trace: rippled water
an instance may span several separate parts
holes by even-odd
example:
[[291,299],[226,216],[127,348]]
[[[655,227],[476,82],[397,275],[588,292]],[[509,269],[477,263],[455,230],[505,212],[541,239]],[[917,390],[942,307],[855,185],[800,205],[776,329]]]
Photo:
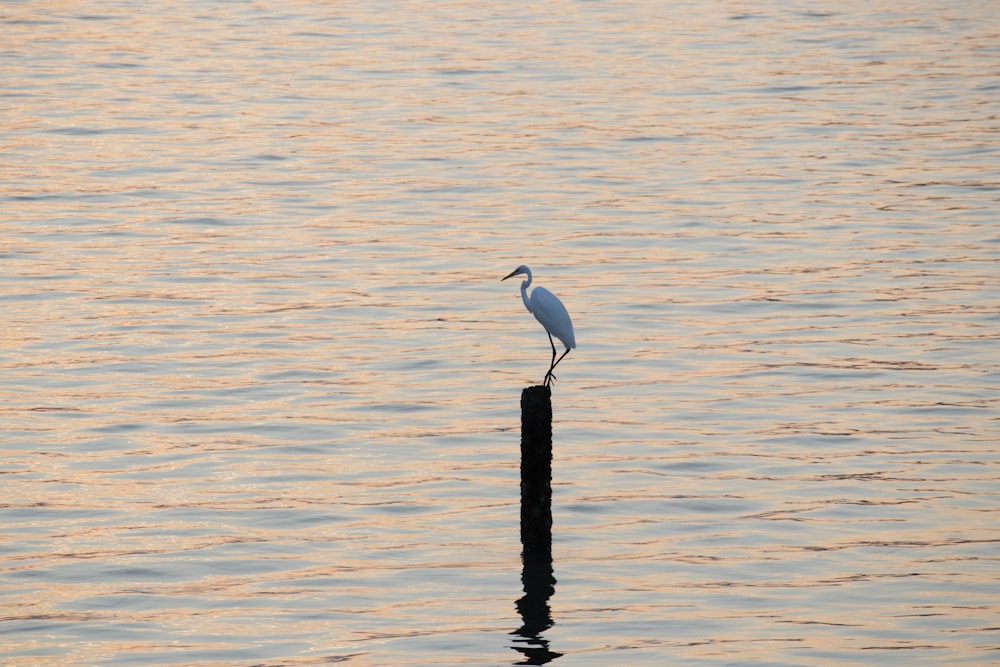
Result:
[[[871,665],[991,664],[1000,652],[998,255],[1000,15],[994,2],[812,3],[363,3],[351,7],[292,1],[281,3],[7,2],[0,9],[0,240],[2,485],[0,489],[0,661],[14,665],[250,664]],[[522,571],[518,525],[519,389],[541,381],[550,354],[546,337],[503,276],[523,261],[569,306],[579,346],[562,364],[554,392],[554,589],[545,572]]]

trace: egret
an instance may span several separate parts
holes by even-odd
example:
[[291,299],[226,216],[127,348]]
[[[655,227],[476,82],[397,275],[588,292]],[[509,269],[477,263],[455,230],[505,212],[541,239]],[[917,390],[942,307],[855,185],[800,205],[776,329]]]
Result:
[[[536,287],[529,297],[527,289],[532,283],[532,271],[525,265],[520,265],[501,281],[519,275],[528,276],[521,284],[520,290],[523,302],[526,308],[545,329],[548,335],[552,349],[552,359],[549,369],[542,384],[547,387],[555,377],[553,373],[555,367],[576,345],[572,322],[564,305],[552,292],[541,286]],[[562,355],[556,358],[557,352],[552,336],[559,339],[566,348]]]

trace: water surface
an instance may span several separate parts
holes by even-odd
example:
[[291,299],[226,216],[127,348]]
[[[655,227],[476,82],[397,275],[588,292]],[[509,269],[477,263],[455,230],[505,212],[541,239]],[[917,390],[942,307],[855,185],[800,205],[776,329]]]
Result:
[[[0,658],[15,665],[415,665],[480,664],[641,665],[989,665],[999,654],[998,409],[998,55],[1000,18],[992,2],[851,3],[820,11],[811,3],[588,3],[494,6],[463,3],[328,5],[280,3],[6,3],[0,57],[0,298],[6,315],[1,337]],[[554,392],[554,588],[543,572],[522,571],[518,526],[519,389],[541,381],[550,354],[546,337],[503,276],[523,262],[569,306],[579,347],[562,362]]]

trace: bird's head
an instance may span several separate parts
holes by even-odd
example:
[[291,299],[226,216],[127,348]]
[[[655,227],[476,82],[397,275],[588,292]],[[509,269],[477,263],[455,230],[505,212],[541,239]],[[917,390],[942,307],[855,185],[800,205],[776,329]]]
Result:
[[530,276],[531,272],[529,268],[525,265],[520,265],[512,272],[502,279],[503,281],[512,277],[520,275],[526,275]]

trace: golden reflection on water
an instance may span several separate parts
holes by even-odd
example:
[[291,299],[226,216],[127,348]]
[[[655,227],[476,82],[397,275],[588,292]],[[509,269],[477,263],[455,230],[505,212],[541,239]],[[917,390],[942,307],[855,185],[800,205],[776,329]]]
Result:
[[[904,651],[915,664],[989,660],[995,611],[996,389],[996,155],[986,138],[995,128],[989,3],[818,11],[783,6],[567,5],[558,11],[442,5],[376,10],[292,3],[280,7],[207,3],[195,11],[53,3],[8,6],[4,153],[0,167],[4,325],[0,417],[4,426],[0,583],[7,606],[4,658],[21,664],[153,662],[180,664],[416,664],[516,662],[526,646],[544,647],[546,660],[659,665],[666,661],[889,664]],[[542,379],[549,353],[545,335],[500,277],[522,261],[569,306],[581,346],[564,360],[555,389],[554,593],[542,596],[554,625],[521,636],[517,492],[518,391]]]

